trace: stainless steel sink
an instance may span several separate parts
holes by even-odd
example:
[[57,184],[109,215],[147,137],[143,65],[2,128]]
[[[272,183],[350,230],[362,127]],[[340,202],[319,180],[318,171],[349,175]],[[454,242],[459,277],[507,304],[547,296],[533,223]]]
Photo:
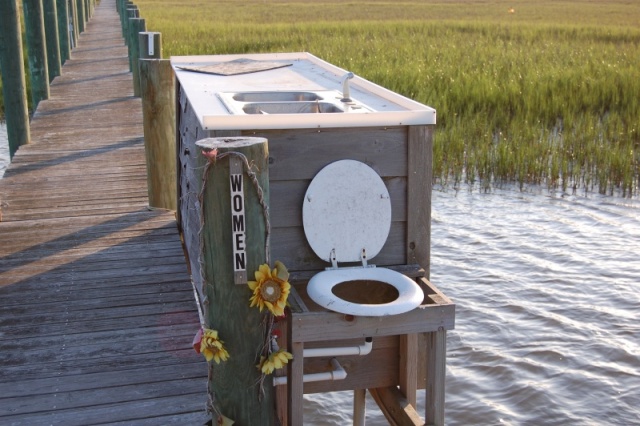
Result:
[[278,92],[272,91],[270,92],[246,92],[236,93],[231,96],[233,100],[241,102],[287,102],[310,101],[322,100],[323,98],[318,94],[313,92],[299,91],[288,91]]
[[367,113],[373,110],[353,99],[346,102],[342,101],[342,92],[329,90],[323,91],[303,91],[258,91],[236,92],[218,92],[217,95],[230,113],[236,115],[259,114],[298,114],[321,113]]
[[332,103],[317,101],[313,102],[307,101],[303,101],[299,102],[272,102],[248,103],[244,105],[243,110],[246,114],[295,114],[318,113],[342,113],[345,111]]

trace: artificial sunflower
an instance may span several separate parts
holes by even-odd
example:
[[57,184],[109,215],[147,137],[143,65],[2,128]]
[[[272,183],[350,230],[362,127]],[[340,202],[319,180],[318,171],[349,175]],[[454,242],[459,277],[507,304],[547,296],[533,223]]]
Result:
[[263,374],[270,374],[276,369],[282,368],[289,360],[293,359],[292,354],[281,349],[271,353],[267,358],[261,357],[260,363],[256,367],[261,370]]
[[265,306],[274,316],[282,316],[287,303],[287,299],[290,291],[289,274],[285,266],[280,262],[276,260],[275,267],[272,271],[267,263],[260,266],[258,271],[254,272],[256,281],[248,281],[248,286],[253,292],[250,302],[250,307],[257,306],[261,313]]
[[216,330],[204,329],[204,333],[200,345],[200,353],[203,354],[208,362],[213,359],[218,365],[222,361],[226,361],[229,357],[229,355],[223,344],[224,342],[218,338],[218,333]]

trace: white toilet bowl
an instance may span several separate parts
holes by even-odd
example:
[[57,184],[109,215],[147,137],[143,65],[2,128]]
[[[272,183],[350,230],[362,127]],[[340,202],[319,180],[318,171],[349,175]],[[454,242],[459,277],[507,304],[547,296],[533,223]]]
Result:
[[[307,240],[315,253],[323,260],[331,262],[332,266],[312,277],[307,286],[307,292],[311,299],[319,305],[333,311],[358,316],[381,316],[402,314],[420,306],[425,294],[415,281],[393,270],[367,264],[368,260],[377,255],[385,244],[391,226],[391,203],[389,194],[380,176],[366,164],[352,160],[341,160],[325,166],[313,179],[306,192],[303,207],[303,224]],[[392,286],[399,294],[394,300],[377,303],[360,303],[344,299],[333,293],[337,286],[351,285],[358,286],[359,282],[382,283]],[[337,267],[339,262],[346,263],[360,262],[362,266]]]

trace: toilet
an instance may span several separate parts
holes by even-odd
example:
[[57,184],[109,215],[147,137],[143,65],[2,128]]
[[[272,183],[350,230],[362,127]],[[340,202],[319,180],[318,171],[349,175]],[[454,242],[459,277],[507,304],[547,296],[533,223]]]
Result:
[[[414,309],[422,303],[425,294],[415,281],[400,273],[367,263],[381,251],[388,237],[391,225],[391,202],[389,192],[379,175],[369,165],[353,160],[340,160],[326,166],[315,176],[307,189],[303,204],[303,227],[308,243],[317,256],[332,265],[311,278],[307,287],[307,293],[314,302],[331,311],[357,316],[381,316],[402,314]],[[375,303],[362,303],[338,297],[337,287],[362,286],[364,293],[370,290],[365,284],[374,282],[385,287],[392,286],[397,293],[396,299]],[[356,266],[339,266],[340,263],[359,264]]]

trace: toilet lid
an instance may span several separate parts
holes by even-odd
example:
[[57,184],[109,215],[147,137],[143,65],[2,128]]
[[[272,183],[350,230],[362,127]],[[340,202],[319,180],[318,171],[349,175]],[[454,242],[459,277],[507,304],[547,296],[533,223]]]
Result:
[[331,262],[331,254],[334,249],[337,262],[360,262],[363,248],[369,260],[379,253],[385,243],[389,233],[391,222],[391,205],[389,193],[381,178],[372,168],[361,162],[353,160],[341,160],[325,166],[314,178],[307,189],[303,204],[303,224],[306,238],[316,255],[327,262]]

